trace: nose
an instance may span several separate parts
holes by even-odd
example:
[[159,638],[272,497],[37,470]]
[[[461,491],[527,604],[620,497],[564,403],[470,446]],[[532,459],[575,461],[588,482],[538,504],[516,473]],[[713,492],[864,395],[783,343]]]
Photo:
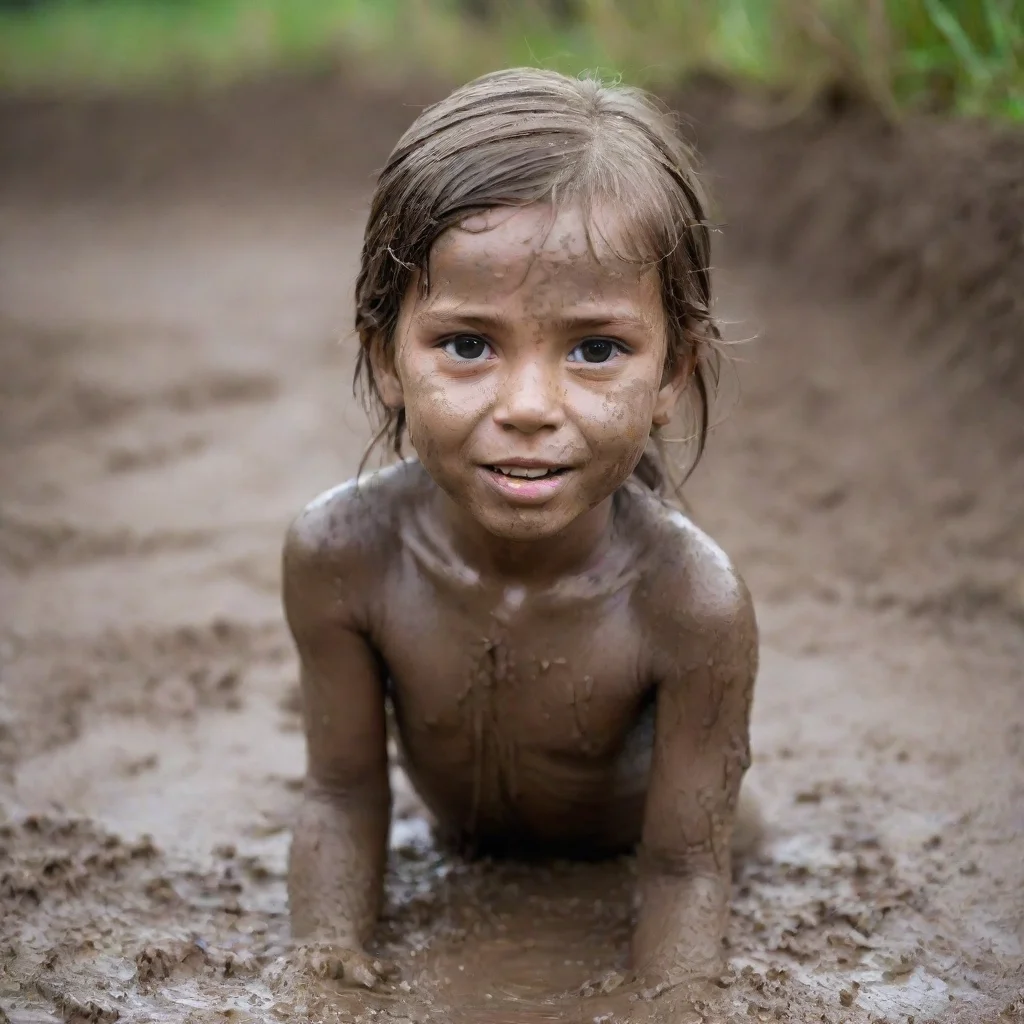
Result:
[[504,430],[514,430],[527,434],[558,429],[564,420],[562,387],[557,371],[539,354],[515,361],[508,369],[497,397],[493,412],[494,421]]

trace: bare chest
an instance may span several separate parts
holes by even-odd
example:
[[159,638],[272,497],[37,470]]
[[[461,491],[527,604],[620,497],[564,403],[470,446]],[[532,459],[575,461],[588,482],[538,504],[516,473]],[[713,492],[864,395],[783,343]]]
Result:
[[386,668],[406,769],[418,791],[445,827],[465,836],[534,837],[548,842],[587,842],[619,847],[635,840],[649,766],[653,724],[650,688],[644,676],[641,637],[625,590],[577,601],[529,600],[529,594],[514,591],[494,597],[455,588],[446,591],[414,577],[390,599],[377,644]]
[[451,743],[453,756],[484,740],[518,747],[520,751],[598,759],[615,751],[629,729],[645,689],[640,674],[640,646],[625,602],[611,600],[579,610],[496,606],[474,608],[436,601],[428,607],[405,602],[380,642],[395,706],[406,742],[429,738],[433,744]]

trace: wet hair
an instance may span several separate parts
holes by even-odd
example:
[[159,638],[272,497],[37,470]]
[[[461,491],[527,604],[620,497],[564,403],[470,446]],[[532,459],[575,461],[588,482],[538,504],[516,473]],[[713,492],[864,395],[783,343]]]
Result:
[[[356,328],[360,341],[354,383],[370,410],[380,416],[380,430],[369,448],[384,440],[401,456],[406,423],[404,409],[386,409],[373,374],[371,352],[392,360],[401,307],[415,274],[424,293],[429,290],[429,259],[434,244],[446,230],[487,209],[545,203],[583,206],[592,249],[598,228],[592,211],[601,204],[616,212],[614,236],[600,238],[617,256],[657,269],[668,329],[666,371],[673,371],[683,359],[691,369],[694,453],[683,481],[703,454],[709,428],[710,404],[718,380],[720,332],[711,311],[710,234],[705,218],[705,200],[696,177],[692,152],[676,131],[671,115],[643,90],[524,67],[484,75],[424,110],[399,140],[380,175],[370,209],[356,285]],[[633,474],[655,492],[667,496],[672,487],[657,430]]]

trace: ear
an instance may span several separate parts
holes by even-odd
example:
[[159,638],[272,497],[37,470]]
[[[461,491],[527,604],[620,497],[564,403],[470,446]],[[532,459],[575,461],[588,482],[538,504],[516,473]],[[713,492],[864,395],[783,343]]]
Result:
[[695,366],[695,356],[688,354],[675,360],[675,365],[666,371],[656,399],[651,423],[656,427],[664,427],[671,421],[680,397],[685,389]]
[[404,407],[404,396],[401,382],[396,370],[393,347],[387,347],[380,335],[376,335],[368,341],[367,347],[373,378],[384,405],[389,409],[396,410]]

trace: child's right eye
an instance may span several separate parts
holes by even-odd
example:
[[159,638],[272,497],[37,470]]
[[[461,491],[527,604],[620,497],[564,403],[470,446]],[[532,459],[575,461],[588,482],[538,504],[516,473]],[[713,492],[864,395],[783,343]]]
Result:
[[479,361],[488,354],[490,347],[486,340],[478,336],[472,335],[460,335],[447,339],[441,346],[447,353],[457,359],[464,361]]

